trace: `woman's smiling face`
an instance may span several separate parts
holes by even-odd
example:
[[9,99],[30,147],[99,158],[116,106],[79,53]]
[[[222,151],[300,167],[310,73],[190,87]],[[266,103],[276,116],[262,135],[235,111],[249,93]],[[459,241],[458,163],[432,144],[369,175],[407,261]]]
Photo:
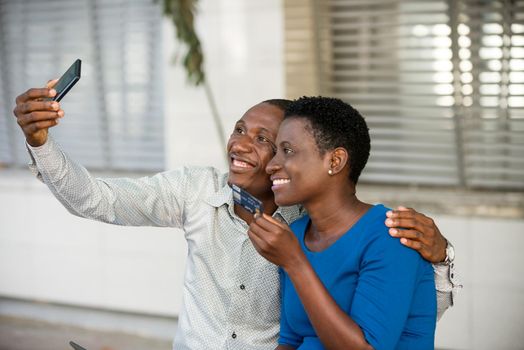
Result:
[[321,194],[324,186],[329,177],[328,173],[330,162],[330,152],[321,155],[312,132],[310,123],[305,119],[297,117],[291,117],[284,120],[281,125],[276,140],[277,152],[265,169],[271,175],[272,187],[275,197],[275,203],[280,206],[294,205],[299,203],[303,204]]

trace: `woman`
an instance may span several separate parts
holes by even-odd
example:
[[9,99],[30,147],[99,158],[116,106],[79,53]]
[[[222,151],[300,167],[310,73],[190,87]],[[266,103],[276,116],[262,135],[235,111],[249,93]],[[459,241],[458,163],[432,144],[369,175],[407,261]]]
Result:
[[367,125],[361,115],[349,105],[337,99],[321,97],[304,97],[293,102],[287,110],[277,138],[277,153],[265,169],[271,176],[276,203],[281,207],[301,203],[309,213],[289,227],[266,215],[258,216],[250,226],[249,235],[259,253],[281,268],[282,307],[279,349],[433,349],[436,318],[436,299],[432,267],[418,253],[403,246],[388,234],[384,222],[387,209],[382,205],[371,205],[358,200],[355,190],[358,179],[369,157],[370,141]]

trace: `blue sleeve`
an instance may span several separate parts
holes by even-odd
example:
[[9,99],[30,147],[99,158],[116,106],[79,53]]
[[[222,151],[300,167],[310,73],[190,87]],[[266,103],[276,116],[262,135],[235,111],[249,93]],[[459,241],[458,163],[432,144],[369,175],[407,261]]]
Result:
[[302,338],[292,330],[289,326],[284,308],[285,302],[286,292],[285,294],[286,282],[285,273],[282,268],[279,268],[280,281],[281,297],[281,307],[280,328],[280,332],[278,344],[283,345],[287,345],[296,348],[300,346],[302,342]]
[[349,316],[361,327],[367,341],[375,350],[388,349],[395,349],[406,323],[407,318],[410,311],[415,290],[424,262],[417,252],[402,245],[399,241],[389,236],[385,230],[379,229],[380,232],[372,233],[377,236],[364,248],[359,278]]

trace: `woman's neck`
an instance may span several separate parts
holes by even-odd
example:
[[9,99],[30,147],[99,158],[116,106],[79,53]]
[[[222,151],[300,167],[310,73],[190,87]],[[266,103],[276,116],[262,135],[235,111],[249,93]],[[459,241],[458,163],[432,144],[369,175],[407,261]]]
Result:
[[[349,230],[371,206],[359,200],[356,196],[353,188],[349,192],[342,191],[335,195],[327,196],[321,200],[311,203],[304,203],[304,206],[308,213],[311,219],[311,224],[307,233],[307,241],[311,242],[320,241],[331,241],[335,240]],[[340,193],[350,193],[345,195]]]

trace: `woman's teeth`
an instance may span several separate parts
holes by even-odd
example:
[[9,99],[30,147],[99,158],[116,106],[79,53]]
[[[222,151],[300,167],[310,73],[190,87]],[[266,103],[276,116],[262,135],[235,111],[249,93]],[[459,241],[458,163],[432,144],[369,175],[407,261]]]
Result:
[[290,180],[288,179],[277,179],[273,180],[273,185],[280,185],[285,184],[290,182]]

